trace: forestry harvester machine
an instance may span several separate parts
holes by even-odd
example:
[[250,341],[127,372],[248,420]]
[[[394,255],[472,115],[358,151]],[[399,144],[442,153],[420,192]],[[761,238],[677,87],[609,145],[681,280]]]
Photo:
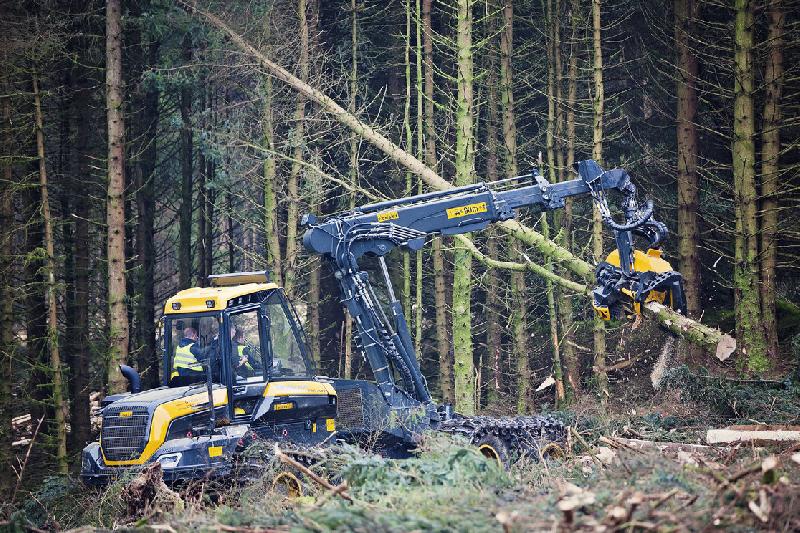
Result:
[[[597,267],[593,301],[595,312],[604,319],[621,318],[638,313],[643,302],[654,300],[682,311],[684,304],[681,278],[662,257],[659,246],[666,234],[665,225],[653,219],[653,202],[640,205],[628,173],[620,169],[604,171],[592,160],[577,163],[578,179],[550,184],[536,171],[519,177],[371,204],[319,222],[313,214],[304,216],[304,246],[329,261],[341,290],[341,301],[353,319],[357,332],[356,344],[372,371],[374,381],[316,376],[297,314],[279,286],[269,282],[266,273],[238,273],[210,276],[211,286],[182,290],[166,302],[163,320],[164,341],[162,386],[141,392],[138,374],[130,367],[120,367],[131,383],[131,392],[104,398],[100,439],[83,450],[82,477],[88,483],[101,483],[138,465],[159,462],[168,481],[229,474],[256,440],[310,446],[340,440],[358,443],[370,437],[388,455],[401,455],[413,448],[422,432],[430,430],[463,435],[486,455],[505,462],[523,454],[538,458],[548,445],[565,440],[565,427],[553,418],[542,416],[499,417],[461,416],[448,405],[434,403],[419,366],[403,311],[390,282],[385,256],[393,249],[419,250],[429,235],[453,235],[482,230],[490,224],[514,218],[516,209],[530,207],[552,210],[563,208],[568,197],[591,196],[616,238],[616,249]],[[379,298],[358,260],[366,255],[378,257],[388,302]],[[610,190],[620,194],[625,223],[614,222],[605,197]],[[633,248],[633,234],[649,242],[646,253]]]

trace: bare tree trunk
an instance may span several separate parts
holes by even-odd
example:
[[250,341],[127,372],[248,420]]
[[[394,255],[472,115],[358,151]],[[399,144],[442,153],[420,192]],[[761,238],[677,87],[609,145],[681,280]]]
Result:
[[[469,416],[475,412],[475,392],[474,369],[471,329],[471,283],[472,257],[469,251],[458,241],[454,247],[454,256],[452,320],[454,365],[455,406],[457,411]],[[456,48],[457,52],[456,150],[455,157],[456,186],[474,182],[474,148],[473,93],[472,0],[458,0]]]
[[[265,75],[263,79],[264,95],[264,102],[262,112],[263,138],[262,142],[266,152],[263,166],[264,186],[264,217],[265,247],[267,264],[272,271],[272,280],[280,286],[283,282],[282,269],[282,259],[278,221],[277,180],[273,118],[273,89],[271,76]],[[272,19],[268,14],[264,19],[264,32],[265,40],[269,42],[271,31],[270,26]]]
[[777,238],[778,228],[779,191],[778,187],[780,171],[779,161],[780,149],[781,105],[784,78],[783,70],[784,20],[783,4],[782,0],[771,0],[768,4],[769,29],[768,33],[769,53],[765,69],[766,96],[763,110],[764,119],[762,137],[762,185],[761,270],[763,323],[766,335],[768,357],[772,359],[778,355],[778,340],[775,302],[776,296],[775,283],[778,246]]
[[50,369],[52,377],[52,403],[56,440],[56,457],[59,473],[68,473],[66,422],[65,417],[66,407],[64,396],[63,380],[59,347],[58,316],[57,318],[58,299],[55,275],[55,247],[48,192],[48,182],[46,168],[43,123],[40,94],[36,74],[33,78],[33,88],[35,112],[36,140],[41,198],[41,211],[44,231],[46,291],[47,309],[47,341],[50,357]]
[[[352,21],[351,30],[351,64],[348,111],[355,116],[357,103],[358,81],[358,11],[357,0],[351,0]],[[348,198],[349,209],[353,210],[355,206],[355,190],[358,184],[359,148],[359,137],[355,132],[351,132],[350,141],[350,152],[349,179],[351,187]],[[345,307],[344,349],[343,376],[346,380],[352,377],[352,357],[353,321],[349,312]]]
[[[512,65],[513,43],[513,5],[511,0],[506,0],[503,11],[503,28],[500,33],[500,87],[503,116],[504,164],[505,177],[517,176],[517,151],[516,128],[513,89],[513,69]],[[517,412],[523,415],[527,410],[530,376],[526,324],[527,304],[525,296],[525,272],[513,271],[511,275],[511,316],[509,320],[511,326],[513,342],[513,357],[517,367]],[[509,243],[509,252],[513,259],[521,256],[520,244],[512,238]]]
[[[197,165],[197,176],[198,206],[196,247],[197,251],[197,286],[205,287],[208,281],[207,277],[209,273],[206,270],[206,254],[210,252],[205,241],[204,237],[206,233],[206,208],[205,199],[207,187],[207,177],[206,173],[207,165],[206,157],[202,147],[198,150]],[[206,94],[207,87],[203,87],[200,91],[200,100],[199,105],[202,118],[198,126],[203,136],[202,130],[208,131],[210,130],[208,122],[208,104]]]
[[[450,344],[447,306],[445,261],[441,236],[433,237],[432,257],[434,276],[434,291],[437,349],[439,360],[439,383],[442,402],[455,403],[453,384],[453,364]],[[432,0],[423,0],[422,7],[424,68],[425,116],[425,161],[429,169],[435,169],[438,165],[436,145],[434,78],[433,43],[433,34],[431,19]]]
[[762,316],[759,279],[758,235],[756,204],[757,196],[755,177],[755,148],[754,139],[755,123],[753,97],[753,66],[752,61],[753,39],[753,18],[754,0],[736,0],[734,78],[734,118],[732,151],[736,212],[734,281],[735,297],[736,332],[741,352],[746,355],[748,368],[755,372],[765,371],[771,365],[766,352],[766,341]]
[[675,25],[674,29],[677,54],[677,181],[679,250],[681,270],[684,280],[687,311],[688,317],[697,318],[700,314],[700,286],[701,277],[699,255],[699,243],[700,235],[698,214],[699,202],[699,183],[697,171],[698,136],[694,121],[697,110],[696,82],[698,67],[697,59],[690,48],[690,43],[694,30],[694,20],[697,15],[698,6],[696,0],[675,0]]
[[[13,371],[12,365],[15,348],[13,329],[14,321],[13,307],[16,293],[12,285],[14,265],[14,242],[16,233],[14,203],[13,156],[14,145],[12,133],[12,105],[10,96],[6,96],[2,97],[3,120],[2,124],[3,134],[3,181],[0,190],[0,224],[4,230],[0,235],[0,495],[6,496],[13,486],[13,475],[10,464],[13,436],[11,428],[12,411],[11,407]],[[10,85],[4,82],[3,91],[5,95],[10,95]]]
[[[594,55],[593,64],[594,84],[593,107],[593,159],[603,166],[603,142],[604,136],[603,123],[604,101],[603,66],[601,28],[601,0],[592,0],[593,30],[593,51]],[[609,396],[608,389],[608,380],[605,361],[606,353],[605,323],[598,317],[594,317],[594,362],[593,367],[597,389],[601,403],[605,404]],[[594,262],[598,263],[604,259],[603,250],[603,227],[601,215],[597,206],[593,206],[593,228],[592,237]]]
[[[405,0],[405,12],[406,16],[404,56],[405,94],[404,102],[403,129],[405,136],[405,150],[410,153],[414,153],[413,148],[413,138],[410,118],[411,102],[411,64],[410,60],[411,40],[411,0]],[[411,300],[411,260],[410,253],[404,250],[402,254],[403,260],[403,312],[408,320],[412,315]],[[410,196],[412,192],[412,173],[406,169],[405,176],[405,185],[404,196]]]
[[[294,117],[293,146],[294,144],[292,163],[287,185],[288,198],[286,247],[284,279],[284,289],[289,296],[293,296],[296,279],[297,245],[297,230],[299,207],[299,182],[305,148],[304,129],[305,123],[306,95],[298,93]],[[306,0],[298,0],[298,15],[300,36],[299,65],[299,78],[303,83],[308,83],[309,65],[309,31]]]
[[111,394],[125,391],[125,380],[118,370],[118,365],[127,363],[129,344],[129,327],[126,300],[125,245],[125,214],[124,207],[125,179],[124,172],[125,154],[122,73],[122,37],[120,0],[106,0],[106,93],[108,140],[107,249],[108,273],[109,336],[110,352],[108,371],[108,392]]
[[[501,295],[502,278],[496,269],[487,269],[485,308],[486,322],[486,353],[485,362],[487,390],[487,406],[496,406],[500,400],[502,376],[501,367],[502,334],[501,315],[502,306]],[[499,179],[499,146],[497,126],[500,121],[499,117],[497,88],[499,63],[497,50],[492,42],[489,53],[487,110],[486,129],[486,177],[489,182]],[[493,227],[487,230],[487,255],[494,260],[498,258],[498,242],[497,233]],[[489,29],[493,34],[497,29],[497,18],[494,17]]]
[[[556,148],[555,144],[556,132],[556,96],[555,92],[556,78],[556,57],[560,54],[559,27],[558,13],[560,2],[556,0],[553,7],[553,0],[547,0],[548,36],[548,117],[546,137],[549,176],[551,184],[557,182],[559,178],[556,166]],[[546,279],[545,284],[548,307],[550,334],[552,349],[552,366],[555,383],[555,400],[557,405],[563,403],[565,399],[565,393],[560,354],[560,346],[558,332],[558,317],[555,302],[555,292],[553,283],[550,279]],[[543,212],[540,217],[543,236],[549,239],[549,226],[547,213]],[[547,258],[545,267],[552,271],[552,262]]]
[[[180,99],[179,103],[182,125],[180,136],[181,156],[180,162],[182,179],[181,196],[181,202],[179,214],[179,238],[178,261],[179,289],[185,289],[191,287],[192,273],[192,224],[193,202],[193,151],[192,108],[192,89],[190,82],[186,81],[180,91]],[[191,60],[192,54],[191,36],[188,32],[183,39],[183,61],[188,64]]]
[[[423,71],[422,64],[423,60],[422,41],[422,15],[421,0],[415,0],[415,23],[416,37],[415,56],[416,78],[416,130],[417,144],[416,155],[419,160],[424,160],[424,125],[423,114],[424,104]],[[415,255],[416,262],[415,269],[415,301],[414,324],[414,347],[418,358],[422,359],[423,315],[423,253],[419,250]],[[417,179],[417,194],[423,194],[423,185],[421,180]]]
[[[576,45],[578,37],[578,22],[581,11],[580,0],[571,0],[570,10],[571,30],[566,111],[566,169],[571,170],[575,159],[576,126],[575,113],[575,108],[577,101],[577,70],[578,49]],[[572,344],[574,337],[573,307],[572,296],[564,294],[563,287],[559,287],[562,291],[559,303],[560,318],[562,323],[562,343],[566,373],[566,380],[569,385],[568,396],[578,396],[582,393],[581,386],[580,366],[577,353]],[[567,198],[565,202],[560,228],[563,238],[561,243],[564,248],[571,252],[572,248],[572,226],[573,198]],[[569,279],[569,273],[566,269],[563,273],[564,277]]]

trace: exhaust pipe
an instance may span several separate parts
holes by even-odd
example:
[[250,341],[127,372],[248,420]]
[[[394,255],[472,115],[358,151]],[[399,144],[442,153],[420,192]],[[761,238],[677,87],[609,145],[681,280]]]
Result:
[[141,392],[141,380],[139,375],[137,371],[131,367],[126,365],[119,365],[120,371],[123,375],[129,382],[130,386],[130,390],[132,394],[136,393]]

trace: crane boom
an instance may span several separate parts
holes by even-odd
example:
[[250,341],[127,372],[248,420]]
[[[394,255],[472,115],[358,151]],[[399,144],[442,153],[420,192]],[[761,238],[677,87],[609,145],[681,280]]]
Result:
[[[632,234],[647,238],[649,252],[656,250],[668,231],[663,224],[654,220],[652,201],[640,206],[636,198],[636,188],[627,172],[621,169],[604,171],[594,160],[576,163],[578,179],[549,184],[535,169],[529,174],[489,183],[484,182],[410,197],[365,205],[349,212],[318,221],[314,215],[303,216],[303,223],[307,228],[302,240],[309,252],[319,254],[329,261],[341,288],[341,300],[355,321],[361,345],[379,387],[390,405],[403,405],[409,400],[433,405],[425,380],[421,373],[401,304],[394,295],[384,257],[396,247],[418,251],[430,235],[456,235],[485,229],[490,224],[514,218],[518,209],[529,207],[551,210],[564,208],[566,198],[590,196],[599,207],[605,223],[614,231],[617,248],[616,265],[606,261],[598,265],[597,275],[603,282],[594,290],[595,310],[606,318],[620,314],[620,301],[640,303],[653,294],[669,294],[674,307],[682,308],[682,288],[680,275],[670,269],[656,268],[657,272],[642,272],[637,263],[648,261],[632,246]],[[390,301],[391,322],[380,304],[367,274],[358,264],[363,255],[378,256]],[[613,219],[605,197],[608,190],[621,192],[625,222],[619,225]],[[393,370],[402,377],[404,388],[397,387],[393,378]],[[663,262],[658,251],[648,256]]]

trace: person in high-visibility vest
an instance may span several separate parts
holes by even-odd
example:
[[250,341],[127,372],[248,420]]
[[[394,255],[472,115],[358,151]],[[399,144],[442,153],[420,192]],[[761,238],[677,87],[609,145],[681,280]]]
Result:
[[200,354],[200,349],[197,343],[198,337],[197,331],[193,327],[188,327],[183,330],[183,337],[176,348],[173,360],[173,377],[178,376],[190,376],[203,371],[203,366],[197,361]]
[[232,352],[234,356],[235,365],[237,374],[253,375],[255,371],[254,365],[250,361],[252,353],[252,348],[247,346],[243,329],[232,326]]

